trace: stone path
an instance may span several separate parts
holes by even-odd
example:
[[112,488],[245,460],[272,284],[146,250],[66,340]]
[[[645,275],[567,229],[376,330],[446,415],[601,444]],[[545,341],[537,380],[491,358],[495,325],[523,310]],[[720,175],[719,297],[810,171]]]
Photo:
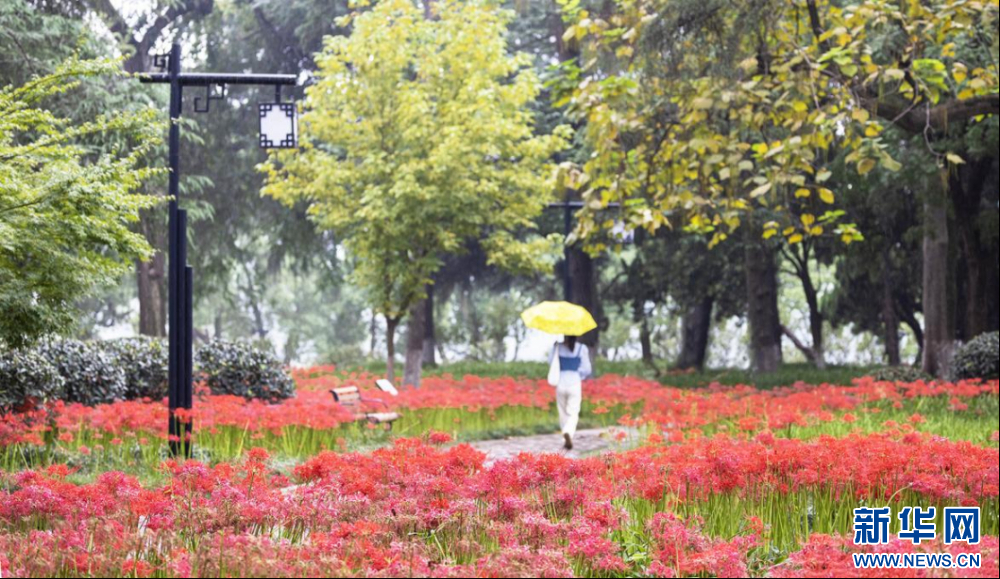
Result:
[[487,455],[486,466],[490,465],[498,461],[513,458],[522,453],[535,454],[559,454],[572,458],[579,458],[626,450],[638,443],[638,433],[633,430],[617,427],[611,428],[579,431],[574,440],[574,450],[569,452],[563,451],[563,437],[559,434],[512,438],[471,443],[471,446]]

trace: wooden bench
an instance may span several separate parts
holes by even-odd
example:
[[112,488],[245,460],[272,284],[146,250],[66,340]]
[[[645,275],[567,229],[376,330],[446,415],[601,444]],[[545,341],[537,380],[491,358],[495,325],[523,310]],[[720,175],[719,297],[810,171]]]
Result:
[[[386,412],[372,413],[364,411],[364,404],[380,404],[388,410],[388,404],[380,399],[366,398],[362,396],[359,388],[355,386],[348,386],[329,390],[336,402],[346,409],[354,413],[355,420],[375,425],[384,425],[387,430],[392,430],[393,423],[401,418],[400,414],[393,412]],[[391,396],[399,395],[396,390],[389,382],[380,380],[376,384],[381,391]]]

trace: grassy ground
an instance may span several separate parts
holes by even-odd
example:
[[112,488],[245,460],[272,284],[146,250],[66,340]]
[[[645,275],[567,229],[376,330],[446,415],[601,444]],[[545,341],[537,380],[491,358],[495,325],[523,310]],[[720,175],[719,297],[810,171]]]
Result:
[[[776,373],[756,374],[746,370],[730,369],[709,369],[702,372],[688,374],[674,373],[658,376],[653,369],[639,361],[611,362],[602,361],[596,367],[597,374],[611,374],[627,376],[637,376],[659,381],[665,385],[681,388],[700,388],[716,383],[728,386],[739,385],[748,385],[763,389],[792,385],[798,382],[813,384],[828,383],[832,384],[849,385],[853,379],[870,374],[876,368],[847,366],[831,366],[824,370],[819,370],[808,364],[785,365]],[[545,379],[548,372],[548,365],[543,363],[523,362],[497,363],[477,362],[461,362],[424,368],[425,376],[451,375],[456,377],[471,375],[493,378],[507,376]],[[371,362],[364,365],[363,369],[371,373],[385,373],[385,362]]]

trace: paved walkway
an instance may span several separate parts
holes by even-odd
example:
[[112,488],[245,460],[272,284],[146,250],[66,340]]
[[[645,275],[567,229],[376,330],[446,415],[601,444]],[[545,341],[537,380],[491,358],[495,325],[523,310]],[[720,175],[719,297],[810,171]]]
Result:
[[506,439],[471,443],[471,446],[487,455],[486,465],[489,465],[502,460],[513,458],[522,453],[535,454],[561,454],[570,458],[578,458],[603,454],[609,452],[617,452],[633,447],[638,441],[638,432],[631,430],[617,427],[604,429],[579,431],[574,440],[574,451],[566,452],[563,448],[563,438],[561,434],[510,438]]

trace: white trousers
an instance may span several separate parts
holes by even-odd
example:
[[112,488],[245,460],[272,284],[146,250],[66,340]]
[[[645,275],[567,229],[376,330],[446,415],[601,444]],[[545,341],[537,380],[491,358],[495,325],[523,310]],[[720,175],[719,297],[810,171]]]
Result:
[[562,433],[574,436],[577,430],[581,410],[582,400],[582,386],[577,375],[576,381],[570,380],[562,379],[556,391],[556,398],[559,417],[560,428]]

